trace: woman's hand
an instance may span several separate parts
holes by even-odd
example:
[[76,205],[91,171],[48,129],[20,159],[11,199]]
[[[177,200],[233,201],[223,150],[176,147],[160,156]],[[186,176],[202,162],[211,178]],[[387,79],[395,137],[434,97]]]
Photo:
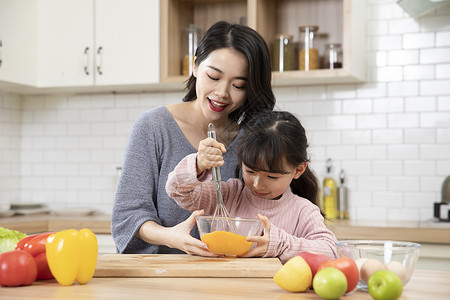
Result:
[[170,231],[170,244],[169,242],[168,247],[180,249],[188,254],[203,256],[217,257],[219,256],[209,251],[206,244],[200,240],[195,238],[190,235],[190,232],[194,226],[196,221],[196,216],[205,214],[203,210],[198,210],[193,212],[189,218],[175,226],[167,229]]
[[263,234],[262,236],[251,236],[247,237],[247,241],[252,242],[256,242],[257,246],[246,253],[239,257],[262,257],[267,251],[269,243],[270,228],[271,224],[267,217],[260,214],[258,214],[258,218],[262,221],[264,227]]
[[199,142],[197,157],[197,174],[201,173],[205,170],[214,167],[219,167],[224,164],[223,155],[226,151],[224,144],[218,142],[212,138],[207,138]]

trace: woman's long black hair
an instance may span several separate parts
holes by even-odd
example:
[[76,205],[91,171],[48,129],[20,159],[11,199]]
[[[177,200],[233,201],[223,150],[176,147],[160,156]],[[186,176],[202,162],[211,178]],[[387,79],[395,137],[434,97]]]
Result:
[[[275,103],[275,98],[271,86],[271,65],[269,49],[266,43],[259,33],[249,27],[237,24],[232,24],[222,21],[220,21],[211,26],[200,41],[195,54],[196,58],[195,63],[197,66],[209,56],[212,51],[224,48],[231,48],[241,53],[246,57],[249,69],[247,83],[247,98],[243,105],[228,115],[230,119],[243,125],[257,113],[267,110],[273,110]],[[192,101],[197,99],[196,88],[196,77],[191,75],[186,84],[187,93],[183,99],[184,102]]]
[[[239,168],[243,163],[250,168],[257,171],[262,171],[276,173],[287,173],[286,166],[296,167],[302,163],[309,162],[307,153],[308,143],[305,130],[300,121],[291,113],[284,111],[270,111],[259,114],[249,121],[245,128],[245,133],[240,137],[237,154],[238,152]],[[308,165],[305,171],[299,178],[292,181],[290,186],[293,193],[308,200],[317,205],[319,184],[317,178]]]

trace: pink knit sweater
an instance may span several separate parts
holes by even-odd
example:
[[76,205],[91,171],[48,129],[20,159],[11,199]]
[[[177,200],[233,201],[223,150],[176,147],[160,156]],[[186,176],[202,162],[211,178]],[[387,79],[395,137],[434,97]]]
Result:
[[[293,194],[289,188],[279,200],[270,200],[254,196],[241,180],[235,178],[222,182],[221,186],[224,202],[231,216],[245,218],[256,218],[258,213],[267,216],[271,223],[268,250],[263,257],[278,257],[283,263],[303,251],[321,252],[333,258],[337,255],[335,243],[337,237],[325,226],[323,218],[318,207],[306,199]],[[217,203],[215,185],[211,180],[212,174],[210,169],[197,176],[196,171],[196,153],[186,156],[169,175],[166,185],[166,191],[180,206],[192,212],[203,208],[206,215],[213,215]],[[258,234],[262,234],[263,227]]]

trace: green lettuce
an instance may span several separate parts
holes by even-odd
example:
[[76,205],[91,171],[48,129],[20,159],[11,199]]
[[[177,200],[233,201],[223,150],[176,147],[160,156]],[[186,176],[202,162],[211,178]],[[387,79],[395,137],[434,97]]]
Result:
[[10,230],[3,227],[0,227],[0,254],[6,252],[14,250],[17,243],[22,239],[26,237],[26,234],[15,230]]

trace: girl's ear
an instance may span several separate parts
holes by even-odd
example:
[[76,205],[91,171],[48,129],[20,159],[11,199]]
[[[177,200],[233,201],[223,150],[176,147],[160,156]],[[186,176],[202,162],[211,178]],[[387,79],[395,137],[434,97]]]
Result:
[[293,179],[294,177],[294,179],[298,179],[305,171],[307,167],[308,162],[304,162],[300,164],[295,168],[294,173]]
[[198,77],[197,76],[198,67],[195,63],[197,57],[195,55],[192,62],[191,62],[193,65],[193,71],[192,73],[194,77]]

